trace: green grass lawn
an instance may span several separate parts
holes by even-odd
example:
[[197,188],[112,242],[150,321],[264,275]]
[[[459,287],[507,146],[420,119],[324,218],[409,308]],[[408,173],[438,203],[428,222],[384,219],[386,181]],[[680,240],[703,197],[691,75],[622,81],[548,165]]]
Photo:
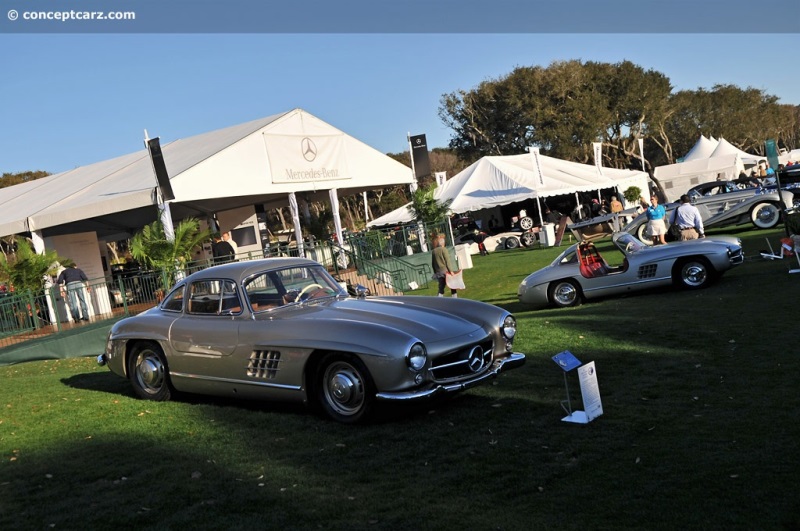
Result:
[[[800,275],[787,274],[796,261],[766,261],[757,256],[769,235],[774,248],[781,232],[729,231],[744,239],[747,260],[708,289],[695,292],[664,290],[588,303],[572,309],[531,311],[516,301],[516,289],[522,277],[552,260],[560,249],[517,250],[473,257],[475,267],[465,272],[466,289],[460,296],[484,300],[513,310],[518,318],[518,349],[529,355],[527,364],[487,385],[424,407],[385,409],[383,418],[364,426],[344,426],[320,418],[297,406],[190,397],[163,404],[135,399],[129,384],[87,358],[25,363],[0,368],[0,529],[477,529],[799,529],[797,391]],[[595,361],[605,414],[586,425],[564,424],[560,401],[565,398],[563,373],[550,358],[567,349],[584,362]],[[578,396],[577,375],[569,373],[572,395]]]

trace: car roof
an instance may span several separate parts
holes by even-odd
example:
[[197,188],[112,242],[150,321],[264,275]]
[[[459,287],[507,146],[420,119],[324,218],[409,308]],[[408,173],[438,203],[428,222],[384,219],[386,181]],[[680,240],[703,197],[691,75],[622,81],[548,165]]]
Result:
[[271,258],[227,263],[210,267],[192,274],[187,277],[186,281],[193,282],[197,280],[227,278],[238,281],[265,270],[299,266],[305,267],[310,266],[321,265],[317,262],[309,259],[302,258],[282,257],[280,258]]

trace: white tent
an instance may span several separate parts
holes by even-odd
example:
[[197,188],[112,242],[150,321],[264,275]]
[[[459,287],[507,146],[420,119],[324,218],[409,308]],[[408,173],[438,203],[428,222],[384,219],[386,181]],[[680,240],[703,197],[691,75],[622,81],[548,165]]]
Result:
[[[175,199],[170,204],[173,217],[200,216],[250,205],[286,206],[290,192],[305,200],[328,200],[334,188],[342,195],[398,184],[410,184],[413,180],[411,169],[300,109],[287,112],[161,145]],[[0,236],[40,230],[44,236],[92,231],[108,239],[127,237],[156,218],[156,181],[147,149],[0,190]]]
[[715,157],[736,154],[744,166],[753,166],[762,161],[766,160],[766,156],[752,155],[734,146],[721,137],[717,145],[710,157]]
[[706,138],[703,134],[695,144],[683,158],[683,162],[687,162],[700,159],[706,159],[712,156],[712,154],[719,144],[719,140]]
[[723,138],[717,140],[712,137],[709,139],[702,135],[695,144],[683,158],[682,162],[688,162],[722,156],[731,155],[738,155],[740,160],[744,166],[752,166],[758,164],[759,161],[766,160],[767,157],[750,154],[734,146],[729,142]]
[[667,197],[668,201],[672,202],[676,201],[693,186],[703,183],[720,179],[731,180],[736,178],[743,167],[737,154],[729,154],[656,167],[654,171],[654,176],[660,183]]
[[[446,182],[436,190],[434,197],[440,201],[452,200],[451,211],[460,213],[479,210],[526,200],[616,187],[621,191],[632,185],[638,186],[644,193],[647,189],[648,176],[645,172],[607,168],[602,168],[601,174],[596,166],[571,162],[539,155],[542,177],[540,182],[530,154],[504,156],[485,156]],[[411,214],[404,206],[369,223],[370,227],[411,221]]]

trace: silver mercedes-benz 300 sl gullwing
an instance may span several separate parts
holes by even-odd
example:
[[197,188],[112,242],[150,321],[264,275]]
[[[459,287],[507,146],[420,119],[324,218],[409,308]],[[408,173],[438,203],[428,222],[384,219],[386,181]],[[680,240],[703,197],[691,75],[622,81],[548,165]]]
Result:
[[414,401],[463,390],[484,382],[502,372],[523,365],[526,355],[512,351],[516,330],[516,319],[502,308],[462,298],[413,296],[353,297],[316,261],[292,258],[277,258],[220,265],[196,273],[179,282],[156,308],[114,324],[109,334],[105,351],[97,362],[131,381],[136,394],[144,399],[167,400],[177,391],[224,396],[306,402],[318,406],[329,418],[346,423],[361,421],[371,413],[376,401]]
[[[518,287],[518,299],[523,303],[541,307],[550,306],[565,307],[581,304],[582,300],[629,293],[653,287],[674,285],[688,289],[699,289],[707,286],[731,268],[744,262],[744,256],[740,240],[734,237],[722,236],[670,243],[651,247],[646,245],[631,234],[623,232],[614,234],[612,240],[622,255],[622,264],[611,266],[591,242],[580,242],[569,247],[545,267],[528,275]],[[610,263],[615,264],[619,254]]]

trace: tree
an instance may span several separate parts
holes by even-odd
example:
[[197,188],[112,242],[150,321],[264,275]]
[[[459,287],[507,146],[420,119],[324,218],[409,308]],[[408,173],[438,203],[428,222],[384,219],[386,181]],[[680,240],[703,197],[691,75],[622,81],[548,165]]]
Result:
[[25,171],[27,172],[9,173],[3,173],[0,177],[0,188],[11,186],[22,183],[42,178],[50,175],[50,173],[45,171]]
[[441,202],[434,198],[435,186],[419,187],[412,195],[412,200],[408,208],[416,221],[421,222],[427,225],[431,225],[445,220],[449,214],[449,207],[453,200],[448,200]]
[[131,241],[131,254],[136,260],[152,269],[159,269],[165,271],[164,288],[168,289],[174,278],[175,268],[183,269],[191,261],[193,250],[211,237],[212,231],[208,229],[201,231],[199,221],[193,218],[188,218],[178,223],[174,228],[174,241],[168,241],[165,234],[163,223],[158,220],[144,227],[141,231],[134,235]]
[[439,116],[454,132],[450,145],[462,159],[473,161],[485,155],[523,154],[529,146],[538,146],[545,155],[586,163],[592,160],[592,142],[601,141],[604,146],[604,164],[613,167],[629,167],[638,160],[638,137],[646,133],[647,122],[663,116],[671,87],[669,81],[662,73],[644,69],[628,61],[615,64],[574,61],[556,61],[546,68],[538,66],[517,68],[506,76],[496,80],[485,81],[470,91],[458,91],[442,96]]
[[7,282],[18,292],[26,291],[37,292],[42,291],[47,275],[53,276],[57,272],[59,261],[64,263],[65,259],[59,257],[55,251],[49,250],[42,254],[37,254],[30,243],[26,239],[18,238],[16,242],[16,252],[10,257],[0,253],[0,280]]

